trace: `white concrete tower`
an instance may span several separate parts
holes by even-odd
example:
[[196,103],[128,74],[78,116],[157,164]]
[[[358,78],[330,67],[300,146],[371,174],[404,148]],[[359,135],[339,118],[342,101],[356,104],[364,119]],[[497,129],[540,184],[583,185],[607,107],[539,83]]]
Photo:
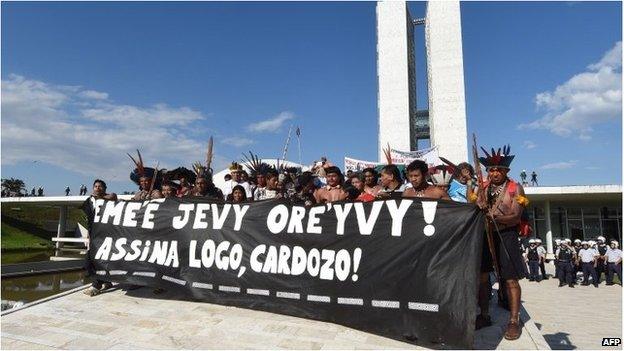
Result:
[[392,148],[400,150],[411,150],[410,125],[410,117],[415,109],[415,88],[413,42],[413,25],[405,1],[383,1],[377,3],[377,63],[378,85],[379,140],[379,160],[384,163],[385,159],[382,149],[389,143]]
[[463,57],[460,10],[460,1],[428,1],[425,28],[427,56],[427,62],[430,140],[432,145],[437,145],[439,154],[456,163],[468,161],[467,130],[466,122]]
[[[467,135],[466,122],[460,10],[459,1],[432,1],[428,3],[425,24],[425,44],[427,52],[428,102],[429,137],[432,146],[438,146],[439,154],[456,163],[468,160]],[[405,1],[382,1],[377,3],[377,54],[379,133],[379,161],[385,161],[382,149],[389,143],[392,148],[404,151],[417,149],[417,131],[422,134],[422,126],[416,126],[417,115],[427,117],[427,110],[417,112],[416,105],[415,70],[413,23]]]

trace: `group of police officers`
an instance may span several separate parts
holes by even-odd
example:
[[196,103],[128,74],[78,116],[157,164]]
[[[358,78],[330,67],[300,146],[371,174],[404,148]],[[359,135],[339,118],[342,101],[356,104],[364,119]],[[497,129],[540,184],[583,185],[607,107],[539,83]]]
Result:
[[[616,273],[622,286],[622,252],[619,248],[619,241],[611,240],[608,246],[604,237],[599,235],[595,240],[583,241],[579,239],[574,240],[574,246],[570,239],[555,239],[555,278],[559,279],[559,287],[567,285],[573,289],[577,281],[577,273],[582,272],[582,285],[587,286],[591,283],[597,288],[604,272],[606,276],[606,285],[615,285],[613,277]],[[547,251],[542,245],[541,239],[529,239],[528,246],[524,251],[525,260],[528,264],[529,280],[538,282],[544,279],[548,279],[545,269],[546,255]]]

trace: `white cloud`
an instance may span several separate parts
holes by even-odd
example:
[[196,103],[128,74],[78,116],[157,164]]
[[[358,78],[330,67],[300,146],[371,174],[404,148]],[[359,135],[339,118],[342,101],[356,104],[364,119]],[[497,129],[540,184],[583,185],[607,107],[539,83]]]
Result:
[[223,144],[230,145],[236,147],[240,147],[247,146],[253,144],[254,140],[242,137],[227,137],[220,140]]
[[[55,85],[10,74],[7,80],[2,80],[2,163],[9,164],[25,161],[29,162],[36,160],[88,175],[102,177],[106,179],[126,179],[133,166],[125,153],[135,154],[135,149],[140,149],[147,165],[155,165],[158,160],[162,169],[186,165],[198,160],[204,160],[207,140],[191,138],[197,123],[205,119],[201,113],[186,107],[173,107],[163,104],[144,107],[127,105],[118,105],[108,99],[108,94],[76,87]],[[228,163],[221,157],[216,157],[212,167],[216,169]]]
[[533,149],[537,147],[537,144],[530,140],[526,140],[523,142],[523,146],[527,149]]
[[540,168],[543,169],[554,169],[559,170],[568,169],[574,167],[578,162],[578,160],[572,160],[568,161],[565,161],[546,164],[541,166]]
[[84,98],[91,99],[100,100],[104,100],[108,99],[109,94],[105,93],[92,90],[91,90],[80,91],[79,96],[80,96]]
[[607,52],[598,63],[591,64],[587,67],[591,70],[599,70],[603,68],[621,68],[622,62],[622,42],[617,42],[614,47]]
[[614,47],[604,54],[600,61],[589,65],[586,71],[575,75],[564,83],[556,87],[554,91],[548,91],[537,94],[535,100],[537,107],[545,112],[542,118],[526,124],[519,125],[519,129],[545,129],[557,135],[566,137],[575,136],[582,140],[591,140],[592,126],[600,123],[622,119],[622,76],[621,72],[622,64],[622,42],[617,42]]
[[252,132],[277,132],[282,126],[285,122],[294,118],[295,117],[293,113],[288,111],[285,111],[280,113],[272,118],[258,122],[248,125],[247,129]]

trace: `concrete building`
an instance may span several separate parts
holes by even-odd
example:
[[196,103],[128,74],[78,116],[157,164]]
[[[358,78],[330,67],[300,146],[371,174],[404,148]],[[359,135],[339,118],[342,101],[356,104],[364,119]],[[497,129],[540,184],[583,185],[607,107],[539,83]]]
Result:
[[[379,132],[379,159],[382,163],[384,159],[383,148],[390,144],[392,148],[404,151],[412,151],[417,149],[419,139],[429,139],[432,146],[437,146],[439,153],[451,161],[459,163],[468,159],[462,46],[461,31],[460,6],[458,1],[428,2],[426,19],[412,19],[405,1],[382,1],[377,4],[377,57]],[[416,105],[416,80],[414,46],[414,25],[425,25],[425,43],[427,55],[428,105],[426,109],[418,109]]]
[[549,253],[553,252],[553,241],[557,238],[565,238],[587,240],[603,235],[607,240],[615,239],[621,242],[622,234],[622,185],[590,185],[585,186],[530,187],[526,187],[525,191],[530,201],[528,212],[530,222],[534,230],[535,237],[541,238],[546,245]]

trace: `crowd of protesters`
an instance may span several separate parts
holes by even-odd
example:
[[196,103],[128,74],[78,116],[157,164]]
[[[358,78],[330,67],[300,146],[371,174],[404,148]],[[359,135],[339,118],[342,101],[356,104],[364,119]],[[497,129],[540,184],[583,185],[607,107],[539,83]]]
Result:
[[[325,158],[314,164],[309,171],[303,171],[299,168],[275,167],[262,162],[258,157],[252,154],[245,164],[246,170],[241,164],[233,162],[222,186],[218,188],[213,182],[211,165],[212,155],[212,140],[210,140],[206,164],[194,163],[192,171],[181,166],[171,171],[159,170],[144,166],[139,152],[137,160],[129,155],[137,167],[131,172],[131,178],[140,188],[131,199],[139,201],[162,198],[191,197],[221,202],[238,203],[276,199],[306,206],[341,201],[359,201],[364,202],[387,198],[423,198],[475,203],[485,214],[485,224],[488,239],[483,241],[479,283],[478,304],[480,312],[475,321],[475,329],[485,328],[492,325],[489,309],[492,287],[490,273],[495,272],[499,280],[499,303],[510,310],[509,319],[504,336],[508,340],[519,339],[522,330],[519,316],[521,300],[520,280],[528,276],[535,281],[535,250],[537,254],[537,268],[545,251],[531,247],[524,257],[518,236],[530,236],[531,230],[524,212],[530,201],[525,197],[523,185],[508,177],[510,165],[515,156],[511,155],[509,145],[489,152],[483,148],[484,157],[477,156],[476,144],[473,150],[476,168],[465,162],[457,165],[441,157],[444,164],[430,165],[421,160],[414,160],[406,166],[392,164],[389,150],[384,150],[388,162],[384,165],[359,171],[349,171],[345,174]],[[92,197],[117,200],[117,195],[107,193],[105,183],[100,180],[95,180]],[[557,266],[567,274],[566,257],[566,247],[557,251]],[[96,280],[88,294],[93,295],[106,288],[108,283]],[[621,267],[621,258],[615,262],[607,256],[607,262]],[[526,264],[528,260],[531,273],[527,272]],[[485,167],[487,174],[482,174],[481,166]],[[577,259],[575,254],[568,262]],[[497,235],[491,236],[495,229]],[[586,267],[584,258],[581,263]]]
[[372,201],[378,198],[395,197],[419,197],[452,200],[466,202],[468,185],[473,181],[474,173],[471,165],[464,163],[457,165],[442,165],[431,167],[423,161],[415,160],[406,166],[390,164],[374,168],[367,168],[360,171],[348,171],[345,176],[340,169],[325,159],[316,163],[308,172],[294,167],[276,167],[260,162],[245,165],[247,169],[237,162],[232,163],[221,187],[217,187],[213,182],[212,172],[204,168],[192,170],[180,167],[172,171],[158,171],[138,164],[130,177],[140,188],[133,196],[133,200],[141,200],[174,197],[202,197],[217,201],[236,203],[277,199],[287,199],[294,203],[309,205],[339,201]]

